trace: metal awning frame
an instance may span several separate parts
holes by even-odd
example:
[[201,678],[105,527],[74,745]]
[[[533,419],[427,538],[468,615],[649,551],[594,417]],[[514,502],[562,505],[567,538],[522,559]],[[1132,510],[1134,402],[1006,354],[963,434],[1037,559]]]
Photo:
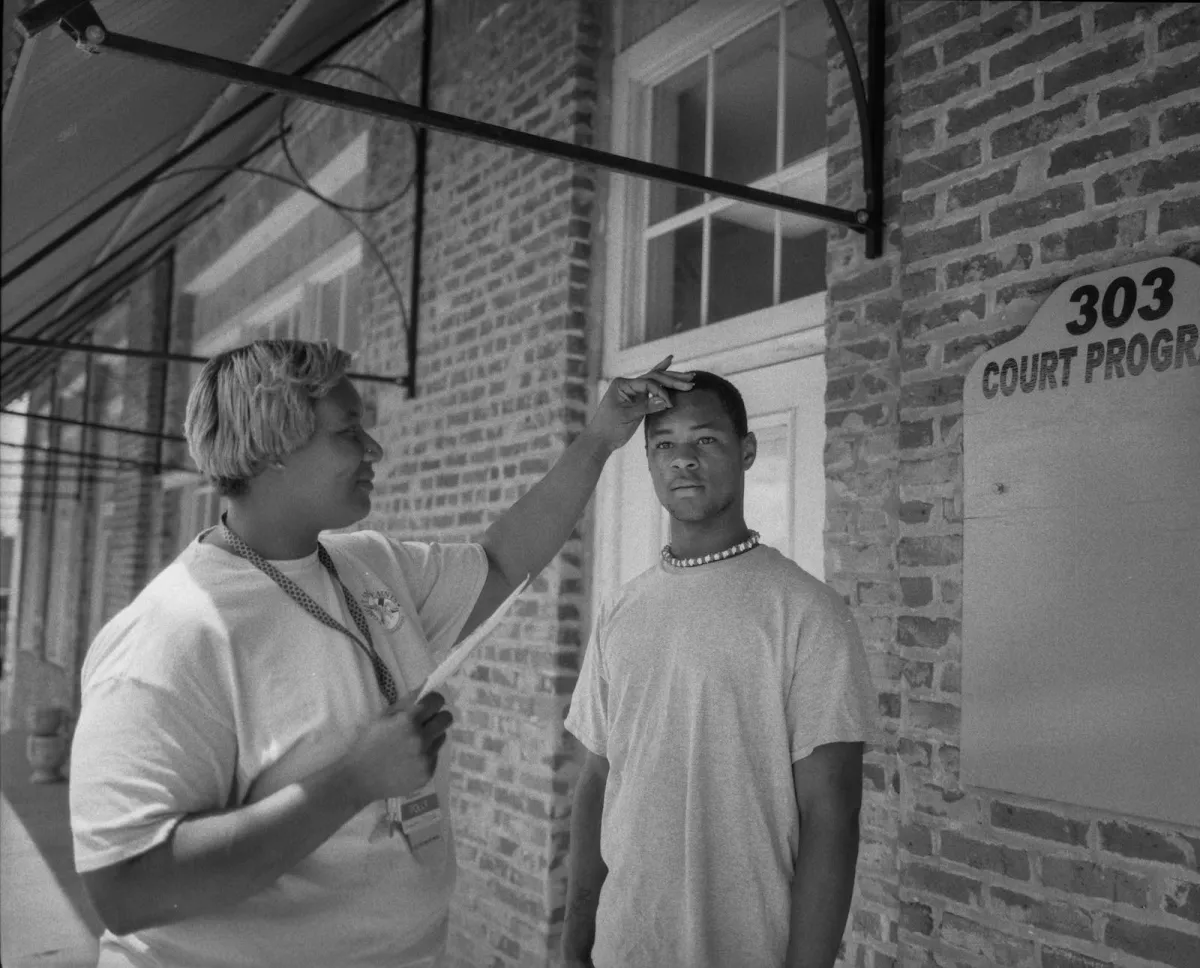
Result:
[[884,20],[884,0],[868,0],[868,56],[870,96],[866,92],[849,32],[836,0],[824,0],[847,63],[858,114],[864,159],[864,206],[853,211],[788,196],[497,125],[244,64],[107,30],[90,0],[44,0],[16,18],[29,38],[57,23],[88,53],[111,53],[185,69],[274,93],[447,133],[531,151],[620,173],[669,183],[846,226],[867,236],[869,259],[882,254],[882,183]]
[[[431,3],[426,2],[420,104],[415,105],[235,62],[106,30],[90,0],[43,0],[16,17],[27,38],[58,24],[86,52],[95,54],[107,52],[222,78],[272,94],[296,98],[416,126],[423,149],[427,131],[434,130],[577,162],[612,172],[673,184],[765,207],[791,212],[848,228],[865,236],[865,255],[872,260],[882,255],[884,231],[882,210],[883,188],[885,17],[884,0],[868,0],[867,49],[867,86],[863,79],[853,42],[837,0],[823,0],[846,62],[859,125],[863,162],[864,206],[851,210],[796,198],[584,146],[577,145],[428,108]],[[182,362],[200,362],[203,358],[158,351],[130,351],[82,344],[64,339],[16,338],[5,333],[2,341],[49,350],[107,353]],[[408,337],[409,371],[405,379],[373,377],[382,382],[407,383],[410,395],[415,392],[416,321],[420,250],[419,242],[414,244],[412,307]],[[0,285],[23,272],[57,247],[54,241],[0,279]],[[421,193],[418,187],[416,222],[422,221]],[[183,151],[160,167],[164,170],[183,158]],[[413,225],[419,238],[421,225]]]

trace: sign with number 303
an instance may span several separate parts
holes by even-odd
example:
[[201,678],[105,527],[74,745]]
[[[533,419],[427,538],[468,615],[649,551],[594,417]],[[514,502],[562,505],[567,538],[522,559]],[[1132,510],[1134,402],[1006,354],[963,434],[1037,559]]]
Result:
[[1200,737],[1194,690],[1200,678],[1195,611],[1200,548],[1200,266],[1168,256],[1066,280],[1052,292],[1020,336],[985,353],[972,367],[964,388],[963,454],[964,488],[962,770],[966,783],[1126,814],[1200,825],[1200,771],[1182,780],[1178,765],[1194,758]]

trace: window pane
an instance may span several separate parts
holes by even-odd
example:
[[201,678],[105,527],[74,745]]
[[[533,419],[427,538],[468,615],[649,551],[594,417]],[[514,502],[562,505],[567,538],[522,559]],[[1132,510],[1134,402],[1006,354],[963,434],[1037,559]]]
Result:
[[781,303],[825,290],[826,285],[826,233],[823,227],[813,230],[814,220],[784,213],[782,217],[781,288]]
[[316,340],[326,340],[333,346],[341,346],[342,295],[345,277],[340,275],[320,285],[318,312],[319,316]]
[[697,222],[648,241],[645,342],[700,326],[700,302],[703,241],[702,223]]
[[745,184],[776,171],[776,147],[779,57],[778,48],[779,16],[775,16],[716,50],[715,58],[713,176]]
[[[651,161],[698,174],[705,174],[705,131],[707,108],[707,59],[702,59],[654,88],[651,95]],[[701,203],[704,194],[694,190],[654,181],[650,189],[650,225]]]
[[797,3],[786,10],[787,56],[785,64],[784,107],[784,166],[824,148],[826,144],[826,80],[827,74],[826,51],[827,23],[823,5],[815,3]]
[[736,205],[712,216],[709,321],[714,322],[740,315],[770,306],[773,302],[774,250],[774,212],[758,206]]

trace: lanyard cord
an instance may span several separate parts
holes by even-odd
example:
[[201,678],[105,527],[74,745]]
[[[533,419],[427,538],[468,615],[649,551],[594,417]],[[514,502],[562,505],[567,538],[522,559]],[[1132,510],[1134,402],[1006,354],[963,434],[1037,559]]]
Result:
[[318,544],[318,559],[342,590],[344,598],[355,624],[365,640],[365,644],[347,628],[327,613],[303,588],[250,548],[227,524],[222,513],[221,524],[224,538],[234,551],[269,577],[291,598],[307,612],[323,624],[348,636],[369,658],[381,693],[388,704],[394,704],[398,698],[398,691],[394,678],[375,649],[367,622],[360,606],[353,595],[341,580],[331,557],[323,545]]

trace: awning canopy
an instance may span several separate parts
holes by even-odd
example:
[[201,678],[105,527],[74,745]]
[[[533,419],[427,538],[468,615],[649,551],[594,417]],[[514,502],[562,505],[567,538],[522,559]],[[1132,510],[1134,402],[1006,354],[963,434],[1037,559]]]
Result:
[[[32,39],[24,46],[4,103],[5,195],[20,198],[15,212],[5,211],[1,284],[4,346],[0,358],[0,400],[6,403],[36,383],[65,340],[78,335],[105,296],[104,281],[153,251],[210,200],[211,171],[154,184],[142,193],[130,191],[186,151],[188,166],[230,165],[261,139],[276,113],[268,98],[283,95],[565,159],[636,177],[660,180],[844,225],[865,235],[867,258],[879,257],[883,243],[882,192],[884,0],[870,0],[868,7],[868,92],[838,0],[824,0],[847,63],[861,134],[865,206],[851,211],[431,109],[317,82],[302,75],[347,41],[407,4],[400,0],[352,23],[334,0],[297,0],[291,3],[217,0],[201,5],[174,0],[114,0],[100,9],[87,0],[42,0],[18,18]],[[14,339],[59,340],[55,347],[20,345]],[[409,327],[410,391],[416,319]],[[422,63],[423,91],[428,80],[428,30]],[[337,33],[340,39],[315,57],[312,51]],[[55,23],[83,41],[79,50]],[[87,285],[62,284],[86,272]],[[115,52],[115,57],[94,57],[90,52]]]
[[[94,212],[262,95],[225,79],[122,58],[85,53],[57,26],[25,39],[6,89],[3,110],[3,198],[0,321],[4,334],[52,339],[73,336],[90,315],[81,312],[102,285],[176,233],[206,200],[180,205],[217,178],[212,171],[163,179],[89,222]],[[380,12],[379,6],[319,0],[207,0],[108,0],[95,6],[110,29],[286,73],[295,71]],[[275,123],[280,101],[273,96],[181,161],[178,168],[239,162]],[[0,350],[0,401],[6,404],[38,382],[57,356],[43,350],[6,344]],[[142,234],[142,238],[81,284],[68,284]],[[85,221],[87,227],[32,264],[29,259]],[[14,5],[5,3],[6,39],[18,34]]]

